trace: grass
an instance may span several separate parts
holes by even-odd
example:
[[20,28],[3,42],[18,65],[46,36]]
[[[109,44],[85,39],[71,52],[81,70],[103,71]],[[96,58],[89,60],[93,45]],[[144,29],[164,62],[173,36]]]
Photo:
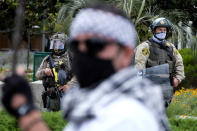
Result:
[[192,116],[197,117],[197,89],[184,89],[183,86],[180,90],[176,91],[171,103],[167,110],[167,115],[169,119],[170,125],[171,123],[171,129],[172,127],[173,131],[197,131],[197,120],[195,119],[181,119],[176,117],[180,116],[184,117],[185,116]]
[[191,119],[181,119],[173,118],[169,118],[169,121],[171,125],[172,130],[175,131],[197,131],[197,120]]
[[[180,89],[182,90],[176,91],[171,104],[170,105],[167,110],[167,115],[169,119],[169,122],[173,131],[197,131],[197,120],[193,119],[181,119],[176,116],[193,116],[197,117],[197,89],[186,89],[182,88]],[[62,112],[42,112],[42,116],[45,121],[52,131],[60,131],[66,126],[67,122],[62,118],[61,113]],[[0,131],[20,131],[20,130],[17,125],[16,120],[8,114],[7,113],[5,110],[1,110],[3,111],[0,111]]]
[[66,126],[67,122],[62,118],[61,113],[62,112],[42,112],[42,116],[46,123],[48,124],[52,131],[62,131],[65,126]]
[[196,116],[197,116],[197,89],[184,89],[183,86],[180,90],[176,91],[171,103],[167,110],[167,116],[170,117],[174,117],[178,115]]
[[[65,127],[67,123],[61,116],[61,112],[42,112],[42,116],[44,120],[50,128],[53,131],[62,131],[64,127]],[[11,116],[4,110],[0,111],[0,131],[21,131],[18,126],[16,120]]]

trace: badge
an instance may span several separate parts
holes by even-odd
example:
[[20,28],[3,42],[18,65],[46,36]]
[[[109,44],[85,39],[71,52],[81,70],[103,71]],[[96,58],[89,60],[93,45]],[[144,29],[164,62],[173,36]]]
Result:
[[144,55],[148,55],[148,49],[147,48],[143,48],[142,51],[143,56]]
[[172,45],[168,42],[166,42],[166,45],[169,47]]
[[165,24],[165,22],[166,21],[162,20],[161,19],[160,24]]
[[179,53],[177,49],[175,49],[174,52],[175,55],[178,55]]
[[58,65],[62,65],[63,63],[63,61],[61,59],[58,63],[60,64]]

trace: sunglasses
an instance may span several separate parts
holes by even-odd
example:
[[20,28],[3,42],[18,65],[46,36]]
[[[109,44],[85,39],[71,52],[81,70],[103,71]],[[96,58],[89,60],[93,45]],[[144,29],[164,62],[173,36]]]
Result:
[[86,46],[87,50],[86,53],[90,55],[95,55],[99,52],[103,50],[106,45],[110,43],[110,42],[107,41],[103,39],[95,38],[89,38],[91,39],[87,39],[84,41],[80,41],[75,39],[71,40],[69,45],[70,45],[71,52],[72,50],[75,54],[75,52],[79,52],[78,45],[81,43],[79,42],[83,42]]

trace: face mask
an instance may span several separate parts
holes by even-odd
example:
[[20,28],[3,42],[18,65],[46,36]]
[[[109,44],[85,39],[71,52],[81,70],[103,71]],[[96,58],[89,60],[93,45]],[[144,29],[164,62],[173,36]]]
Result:
[[165,39],[166,35],[166,32],[162,32],[158,33],[155,33],[154,36],[159,39],[161,40]]
[[115,71],[111,60],[104,60],[94,57],[88,55],[84,53],[82,53],[78,52],[74,54],[74,56],[72,66],[73,71],[76,76],[77,79],[79,83],[81,88],[83,88],[89,86],[93,84],[95,84],[105,79],[114,73]]

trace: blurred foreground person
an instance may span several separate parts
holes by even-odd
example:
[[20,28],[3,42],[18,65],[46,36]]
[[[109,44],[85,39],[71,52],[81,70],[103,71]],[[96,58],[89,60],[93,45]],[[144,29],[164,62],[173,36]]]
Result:
[[[72,68],[80,85],[68,89],[63,99],[62,105],[63,117],[69,121],[67,127],[65,127],[64,131],[148,131],[162,131],[169,130],[169,128],[163,104],[162,94],[160,88],[145,78],[142,82],[141,78],[137,77],[137,70],[130,66],[131,59],[133,54],[133,49],[135,46],[136,32],[134,27],[124,13],[114,8],[107,6],[95,5],[80,10],[72,22],[70,29],[71,40],[70,45],[74,55]],[[26,127],[20,120],[25,117],[26,117],[34,111],[33,106],[28,106],[28,110],[21,114],[16,114],[24,105],[33,105],[31,94],[27,95],[22,93],[25,99],[20,106],[13,105],[17,99],[13,99],[19,92],[8,95],[8,91],[17,89],[21,91],[21,86],[29,88],[28,83],[22,80],[23,85],[18,82],[15,82],[12,78],[17,76],[13,76],[10,78],[8,77],[5,82],[4,89],[4,95],[3,102],[7,96],[11,101],[9,104],[3,103],[8,111],[19,119],[19,123],[21,127]],[[42,130],[47,129],[46,125],[42,122],[33,122],[37,119],[40,120],[39,117],[27,124],[32,126],[27,129]],[[11,90],[5,91],[8,87]],[[39,116],[38,111],[36,116]]]
[[79,87],[75,87],[69,90],[68,91],[63,99],[62,106],[64,117],[70,121],[70,124],[64,129],[67,131],[73,131],[78,130],[83,131],[87,130],[92,131],[129,131],[133,130],[140,131],[147,131],[147,129],[151,131],[160,131],[169,130],[163,104],[162,94],[159,88],[146,79],[142,80],[136,76],[137,70],[130,66],[131,59],[133,55],[133,51],[136,41],[136,30],[124,13],[116,9],[106,6],[92,6],[81,10],[76,16],[71,25],[70,31],[71,41],[70,45],[74,55],[72,67],[73,70],[79,83]]

